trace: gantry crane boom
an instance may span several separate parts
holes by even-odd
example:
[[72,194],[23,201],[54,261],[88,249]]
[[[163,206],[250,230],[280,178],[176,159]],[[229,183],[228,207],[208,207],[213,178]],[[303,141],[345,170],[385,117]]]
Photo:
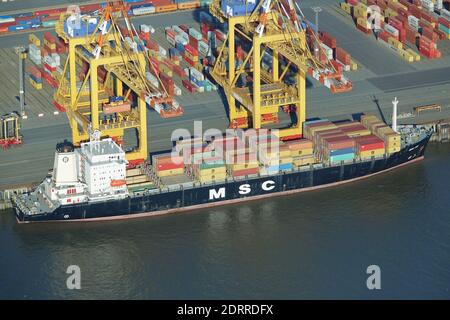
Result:
[[[291,123],[280,130],[280,138],[289,139],[302,136],[302,127],[306,114],[306,74],[316,75],[327,86],[335,92],[351,90],[351,83],[338,73],[334,67],[329,61],[321,62],[312,54],[308,44],[306,30],[299,18],[296,7],[296,3],[292,0],[276,0],[246,1],[246,7],[247,14],[234,14],[233,9],[227,6],[222,6],[222,0],[215,0],[209,7],[211,14],[217,18],[221,23],[228,22],[228,33],[219,51],[217,58],[210,74],[218,84],[222,86],[227,97],[229,110],[230,126],[234,128],[253,128],[258,129],[267,124],[273,124],[278,122],[278,113],[281,108],[289,110],[291,114]],[[236,47],[239,42],[239,47],[246,47],[246,58],[241,61],[237,61]],[[239,79],[243,76],[250,79],[251,84],[239,84]],[[294,74],[294,81],[287,81],[288,74]],[[272,60],[268,63],[264,61],[268,53]]]
[[[114,137],[118,142],[122,142],[126,130],[134,128],[137,132],[137,145],[127,152],[127,158],[132,165],[140,162],[146,159],[148,155],[147,146],[147,130],[146,107],[147,103],[159,113],[161,117],[168,117],[179,116],[183,114],[183,110],[168,93],[161,82],[162,89],[157,88],[146,77],[147,64],[151,71],[147,49],[139,42],[137,33],[127,14],[127,7],[122,1],[107,4],[102,10],[99,17],[65,15],[61,15],[60,20],[56,27],[56,32],[68,45],[68,56],[58,88],[54,96],[54,103],[66,110],[72,132],[72,137],[74,144],[78,144],[89,139],[91,132],[98,130],[105,136]],[[69,25],[70,19],[77,19],[78,29]],[[125,27],[119,26],[119,20],[125,21]],[[95,23],[93,30],[89,25]]]

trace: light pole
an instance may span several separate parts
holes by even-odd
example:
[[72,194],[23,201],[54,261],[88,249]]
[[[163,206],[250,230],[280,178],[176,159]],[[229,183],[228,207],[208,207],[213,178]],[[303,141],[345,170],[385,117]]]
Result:
[[[317,30],[317,36],[319,32],[319,14],[322,10],[322,8],[320,7],[313,7],[311,8],[315,13],[315,23]],[[317,40],[315,48],[315,54],[316,58],[318,58],[319,48],[319,44]]]
[[20,108],[20,112],[22,117],[26,117],[25,107],[24,82],[24,60],[26,59],[27,53],[26,55],[26,50],[24,47],[20,46],[19,47],[15,47],[15,51],[19,56],[19,92]]

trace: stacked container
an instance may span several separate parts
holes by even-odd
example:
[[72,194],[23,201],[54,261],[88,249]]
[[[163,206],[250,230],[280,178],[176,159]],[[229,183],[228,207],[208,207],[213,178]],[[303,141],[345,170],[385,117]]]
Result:
[[355,137],[355,144],[356,152],[358,156],[361,160],[365,160],[369,159],[373,157],[382,157],[385,153],[385,144],[383,140],[379,138],[374,135],[369,135],[365,136]]
[[370,115],[362,115],[361,120],[362,124],[371,131],[371,133],[384,141],[385,145],[385,151],[389,154],[397,152],[401,150],[401,135],[395,132],[388,126],[383,122],[379,120],[376,116]]
[[194,164],[194,156],[199,153],[201,154],[205,149],[206,148],[206,144],[203,140],[202,138],[189,138],[177,141],[176,144],[176,152],[181,155],[182,155],[184,163],[187,164]]
[[34,64],[39,65],[41,64],[41,51],[40,46],[41,48],[41,42],[39,38],[38,38],[33,34],[32,33],[29,37],[29,56],[31,60]]
[[320,155],[323,161],[328,161],[332,164],[339,163],[343,161],[349,161],[355,159],[355,143],[354,139],[347,136],[344,134],[337,137],[324,138],[321,147]]
[[183,174],[185,166],[183,161],[183,157],[179,156],[174,156],[170,153],[163,154],[157,155],[152,156],[152,161],[153,167],[157,176],[160,177],[174,176],[175,175]]
[[27,71],[28,71],[29,79],[30,83],[34,88],[38,90],[42,89],[42,75],[40,70],[35,66],[30,66]]
[[296,167],[313,164],[317,162],[313,150],[313,142],[309,140],[305,139],[299,139],[301,140],[296,140],[285,142],[284,145],[288,147],[293,158],[293,165]]
[[226,167],[223,159],[219,157],[208,157],[203,158],[202,163],[193,165],[191,170],[194,178],[202,183],[209,182],[217,181],[221,181],[226,179]]

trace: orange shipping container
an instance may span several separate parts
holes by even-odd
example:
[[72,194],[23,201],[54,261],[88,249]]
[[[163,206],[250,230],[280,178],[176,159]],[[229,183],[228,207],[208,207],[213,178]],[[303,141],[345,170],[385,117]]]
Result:
[[176,11],[177,9],[177,5],[175,4],[169,4],[165,5],[157,5],[156,8],[156,12],[158,13],[165,12]]
[[177,5],[180,10],[194,9],[200,7],[200,1],[191,1],[193,2],[188,2],[180,3]]

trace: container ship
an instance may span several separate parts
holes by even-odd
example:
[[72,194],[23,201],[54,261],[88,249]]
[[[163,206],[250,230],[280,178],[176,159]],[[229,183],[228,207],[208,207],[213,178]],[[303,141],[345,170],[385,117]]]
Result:
[[111,138],[101,139],[98,131],[91,135],[91,139],[77,148],[67,141],[57,145],[53,168],[41,184],[31,192],[13,197],[13,206],[19,223],[51,221],[92,221],[144,217],[185,211],[277,196],[335,186],[386,172],[423,159],[426,147],[432,134],[431,129],[417,126],[402,126],[391,128],[374,116],[363,115],[359,121],[348,120],[335,122],[324,120],[308,121],[304,123],[304,136],[300,139],[282,142],[273,131],[263,130],[231,131],[226,136],[212,137],[191,137],[178,140],[170,152],[156,155],[137,167],[128,168],[124,150]]

